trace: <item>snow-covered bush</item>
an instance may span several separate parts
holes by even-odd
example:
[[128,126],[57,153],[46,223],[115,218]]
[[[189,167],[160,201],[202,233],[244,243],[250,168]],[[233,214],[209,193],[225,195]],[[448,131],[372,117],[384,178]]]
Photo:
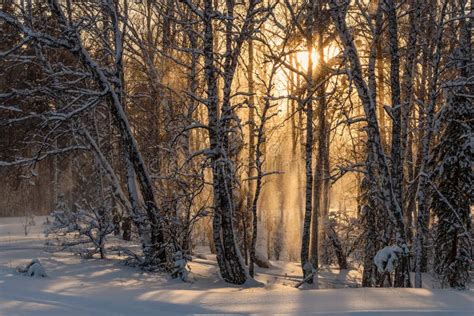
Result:
[[395,245],[393,246],[387,246],[379,250],[376,254],[374,258],[374,263],[376,266],[379,273],[377,279],[378,286],[384,287],[388,287],[392,286],[392,273],[396,274],[395,271],[403,265],[399,263],[402,261],[403,256],[407,254],[408,249],[404,248]]
[[95,254],[99,253],[101,258],[105,258],[105,243],[108,235],[113,234],[115,227],[113,219],[113,213],[107,201],[98,206],[93,206],[83,200],[82,204],[76,203],[75,210],[69,209],[61,197],[56,208],[51,214],[52,221],[45,231],[47,237],[52,236],[56,237],[57,245],[66,248],[70,249],[86,258],[90,258]]
[[38,259],[33,259],[28,265],[24,266],[17,266],[16,269],[18,273],[28,276],[33,277],[46,277],[48,276],[44,268]]
[[185,255],[180,251],[176,251],[173,257],[174,265],[174,267],[172,273],[172,277],[174,278],[178,278],[178,276],[181,280],[186,282],[188,279],[189,272],[187,269],[187,263],[188,259],[186,255]]
[[384,273],[388,272],[389,273],[393,272],[398,264],[398,262],[401,257],[403,252],[401,248],[397,246],[387,246],[382,249],[378,251],[374,258],[374,262],[377,267],[379,273]]

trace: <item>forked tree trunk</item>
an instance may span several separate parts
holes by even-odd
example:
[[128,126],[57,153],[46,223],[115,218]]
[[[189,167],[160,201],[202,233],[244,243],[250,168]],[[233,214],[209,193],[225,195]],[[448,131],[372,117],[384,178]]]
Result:
[[429,218],[429,190],[428,167],[430,147],[433,135],[433,128],[439,76],[442,48],[442,37],[444,28],[443,24],[448,0],[445,0],[440,13],[440,20],[437,26],[435,41],[435,50],[433,58],[433,66],[432,77],[429,90],[428,103],[425,113],[425,121],[424,132],[421,145],[420,162],[420,172],[417,193],[418,214],[417,219],[415,245],[415,287],[422,288],[422,275],[423,259],[426,255],[425,243],[427,237]]
[[[226,282],[237,284],[242,284],[247,280],[247,273],[236,242],[233,224],[233,214],[235,210],[233,190],[235,179],[234,169],[228,153],[228,136],[226,131],[229,126],[229,120],[231,116],[230,97],[230,89],[235,69],[235,62],[227,53],[225,62],[224,89],[222,112],[222,117],[219,116],[218,96],[216,70],[214,63],[214,37],[213,24],[214,10],[212,0],[205,0],[202,19],[204,24],[204,69],[207,86],[208,129],[210,144],[213,179],[214,203],[213,238],[221,275]],[[226,49],[229,54],[232,50],[232,22],[227,21],[226,26],[227,31],[226,40]],[[233,16],[233,8],[231,3],[227,8],[229,16]]]

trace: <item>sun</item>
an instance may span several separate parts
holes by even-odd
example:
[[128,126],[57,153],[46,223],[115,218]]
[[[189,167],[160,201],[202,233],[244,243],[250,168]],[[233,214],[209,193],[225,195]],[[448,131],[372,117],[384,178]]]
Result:
[[309,59],[311,55],[311,59],[313,67],[318,64],[319,57],[316,51],[314,50],[309,55],[308,51],[300,51],[296,53],[296,61],[299,69],[307,70],[309,63]]
[[[275,81],[275,89],[276,95],[281,96],[289,95],[291,90],[289,82],[296,79],[291,75],[292,71],[286,71],[279,68],[277,71],[277,78]],[[292,54],[288,64],[290,64],[301,73],[306,73],[308,67],[309,61],[309,56],[308,52],[304,50],[300,50]],[[341,51],[339,47],[335,45],[330,44],[324,48],[324,54],[326,62],[340,55]],[[319,62],[319,56],[317,51],[313,50],[311,53],[311,57],[314,70],[318,66]],[[278,104],[278,108],[280,115],[287,115],[287,103],[280,101]],[[292,83],[296,85],[296,81]]]
[[[313,67],[317,66],[319,62],[319,54],[313,49],[310,55],[307,51],[300,51],[295,54],[297,65],[299,69],[307,70],[309,63],[309,57],[311,56],[312,63]],[[341,51],[340,51],[339,47],[331,45],[324,47],[324,56],[326,61],[331,59],[334,58],[339,55]]]

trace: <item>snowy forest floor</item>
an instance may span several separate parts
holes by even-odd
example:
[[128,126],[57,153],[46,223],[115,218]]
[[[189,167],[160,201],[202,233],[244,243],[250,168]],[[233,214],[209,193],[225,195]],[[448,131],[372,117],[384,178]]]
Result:
[[[318,284],[311,288],[297,289],[293,287],[300,277],[300,267],[296,263],[272,261],[273,269],[257,269],[259,286],[232,286],[219,279],[215,260],[212,255],[201,253],[191,261],[191,282],[185,283],[162,274],[143,272],[137,269],[125,266],[116,258],[104,260],[92,259],[86,260],[67,252],[48,252],[44,245],[45,240],[42,223],[44,218],[36,217],[37,226],[32,226],[28,235],[24,235],[23,218],[0,218],[0,315],[137,315],[150,314],[235,313],[350,315],[473,315],[474,305],[474,290],[465,291],[430,289],[356,288],[360,275],[355,271],[339,271],[335,269],[323,269],[318,277]],[[29,263],[34,258],[38,258],[47,270],[49,278],[32,278],[20,275],[15,270],[16,265]]]

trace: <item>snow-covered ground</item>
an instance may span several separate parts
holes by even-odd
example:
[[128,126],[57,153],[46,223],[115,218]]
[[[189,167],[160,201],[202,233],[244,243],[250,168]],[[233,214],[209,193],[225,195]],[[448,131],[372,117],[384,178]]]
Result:
[[[358,283],[359,274],[354,271],[325,270],[321,272],[317,288],[296,289],[292,287],[300,276],[300,269],[297,264],[286,262],[273,262],[273,269],[258,270],[257,280],[262,283],[258,286],[249,287],[230,286],[219,279],[215,261],[212,256],[202,253],[191,262],[192,282],[186,283],[158,274],[147,273],[122,265],[118,259],[100,260],[85,260],[66,252],[52,253],[45,251],[42,218],[36,218],[36,226],[31,227],[28,237],[24,235],[23,218],[0,218],[0,315],[158,315],[204,313],[236,313],[350,315],[474,315],[474,291],[415,289],[372,289],[354,288]],[[29,263],[34,258],[38,258],[47,270],[49,278],[32,278],[20,275],[15,270],[16,265]]]

